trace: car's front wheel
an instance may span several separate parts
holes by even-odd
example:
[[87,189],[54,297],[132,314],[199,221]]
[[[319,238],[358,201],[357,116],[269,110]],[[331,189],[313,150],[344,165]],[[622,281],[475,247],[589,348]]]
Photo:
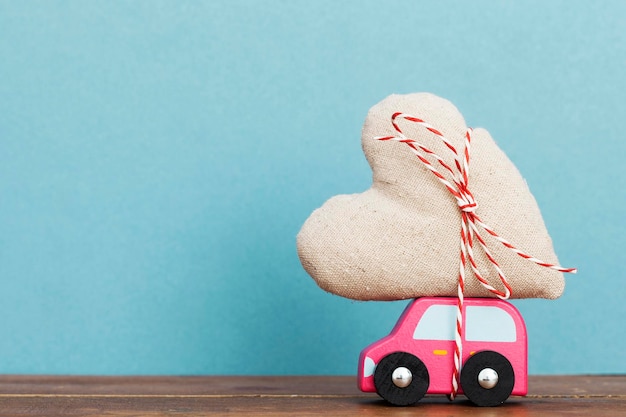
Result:
[[374,375],[374,383],[378,394],[392,405],[403,406],[411,405],[417,402],[426,394],[429,384],[429,374],[427,369],[423,362],[414,355],[404,352],[395,352],[383,358],[377,366]]
[[482,406],[496,406],[502,404],[510,395],[513,389],[515,382],[515,377],[513,367],[507,358],[497,352],[491,351],[482,351],[474,354],[466,361],[462,368],[460,381],[463,392],[475,405]]

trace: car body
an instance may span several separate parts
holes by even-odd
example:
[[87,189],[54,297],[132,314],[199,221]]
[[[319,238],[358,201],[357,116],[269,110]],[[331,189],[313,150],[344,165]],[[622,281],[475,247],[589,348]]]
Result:
[[[359,358],[358,373],[358,387],[365,392],[377,392],[385,397],[376,386],[374,376],[378,365],[386,357],[394,353],[401,352],[409,354],[419,359],[424,364],[427,371],[426,394],[449,394],[452,389],[452,379],[454,364],[455,334],[458,298],[449,297],[423,297],[411,301],[402,314],[389,335],[363,349]],[[504,362],[509,361],[514,375],[514,381],[510,395],[525,395],[527,391],[527,335],[525,325],[520,313],[513,305],[503,300],[487,298],[466,298],[463,303],[465,321],[462,337],[462,362],[464,366],[470,358],[480,352],[494,352],[504,357]],[[463,394],[463,383],[458,392]]]

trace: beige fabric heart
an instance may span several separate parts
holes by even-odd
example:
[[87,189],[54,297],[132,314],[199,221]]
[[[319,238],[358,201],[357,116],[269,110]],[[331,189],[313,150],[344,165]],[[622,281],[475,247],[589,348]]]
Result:
[[[369,112],[362,131],[362,147],[373,172],[373,186],[364,193],[334,196],[307,219],[297,237],[298,254],[304,268],[323,290],[345,297],[358,300],[395,300],[429,296],[456,296],[459,271],[461,215],[456,201],[452,195],[403,143],[377,141],[373,137],[397,134],[391,123],[392,114],[398,112],[408,113],[422,119],[440,131],[457,149],[462,150],[466,126],[463,117],[449,101],[427,93],[392,95],[373,107]],[[519,172],[484,129],[476,129],[472,135],[469,186],[478,205],[476,214],[501,236],[526,253],[550,263],[559,264],[536,202]],[[558,298],[564,290],[563,274],[525,260],[484,233],[489,248],[505,274],[512,289],[511,298]],[[453,165],[454,157],[440,140],[423,127],[413,124],[401,124],[405,136],[417,140],[442,157],[448,164]],[[475,250],[475,257],[483,276],[497,289],[504,287],[482,251]],[[471,270],[467,267],[465,297],[487,297],[494,296],[477,281]]]

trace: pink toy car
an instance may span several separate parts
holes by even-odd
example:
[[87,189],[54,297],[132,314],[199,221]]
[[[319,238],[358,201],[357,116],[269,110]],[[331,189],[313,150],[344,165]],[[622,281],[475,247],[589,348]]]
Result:
[[[451,392],[454,362],[455,332],[457,298],[425,297],[411,301],[389,335],[365,348],[360,355],[358,371],[358,385],[363,392],[377,392],[382,398],[395,405],[410,405],[416,403],[426,394],[447,394]],[[463,340],[462,365],[459,391],[477,405],[492,406],[501,404],[511,395],[527,395],[527,336],[524,321],[516,308],[509,303],[498,299],[476,298],[466,298],[464,302],[465,318]]]

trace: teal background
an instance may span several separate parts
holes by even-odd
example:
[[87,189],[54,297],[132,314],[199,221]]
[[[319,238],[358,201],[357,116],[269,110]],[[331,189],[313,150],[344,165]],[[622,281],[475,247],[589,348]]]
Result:
[[369,188],[371,173],[360,148],[360,130],[368,108],[391,93],[430,91],[455,102],[471,126],[486,127],[524,175],[538,201],[563,266],[578,266],[580,274],[567,277],[566,293],[558,301],[534,300],[515,301],[526,319],[530,340],[529,366],[531,374],[624,373],[626,368],[624,249],[626,2],[540,1],[408,2],[260,1],[185,2],[177,1],[0,1],[0,373],[101,374],[355,374],[359,350],[389,332],[406,303],[353,302],[322,292],[300,267],[294,238],[309,213],[334,194],[359,192]]

